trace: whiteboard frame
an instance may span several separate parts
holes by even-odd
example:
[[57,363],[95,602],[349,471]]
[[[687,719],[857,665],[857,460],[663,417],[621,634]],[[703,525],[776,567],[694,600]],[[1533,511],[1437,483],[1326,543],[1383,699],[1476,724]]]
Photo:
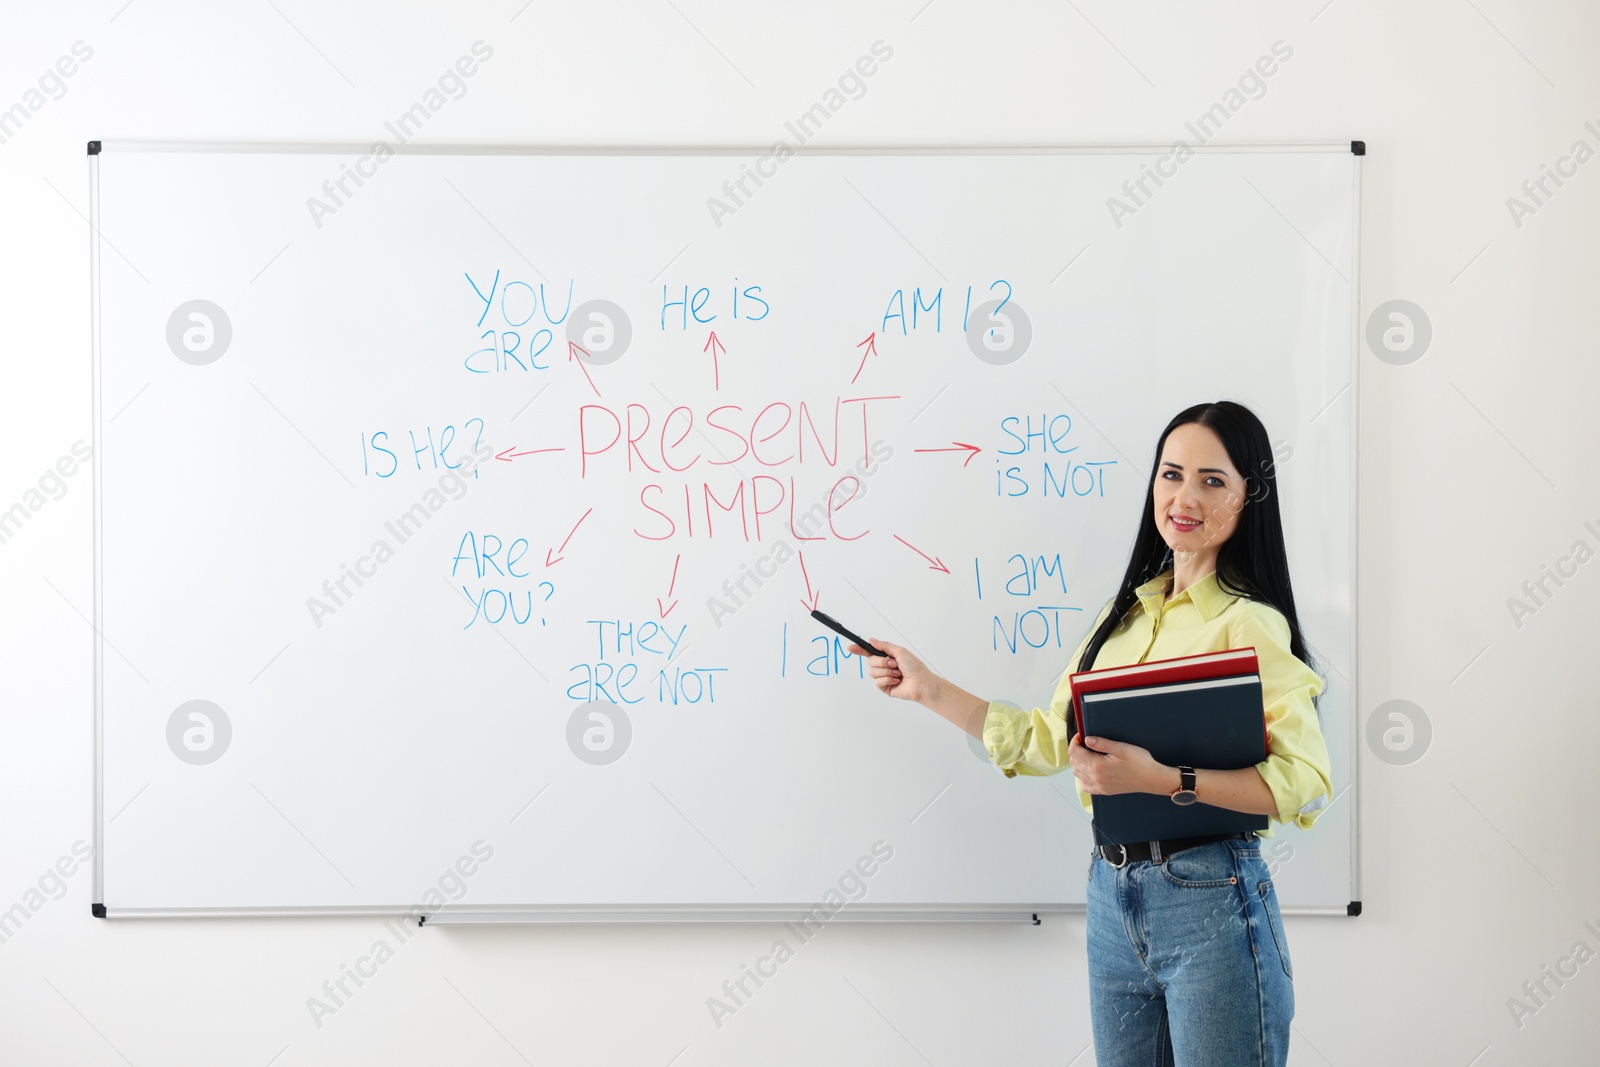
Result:
[[[396,154],[433,155],[634,156],[736,156],[770,153],[772,144],[664,145],[613,145],[421,144],[410,142],[388,148]],[[1135,144],[1033,145],[906,145],[801,146],[790,148],[796,156],[919,155],[1061,155],[1171,152],[1172,142]],[[117,141],[90,141],[90,155],[108,152],[160,153],[365,154],[377,142],[247,142]],[[1195,153],[1238,152],[1352,152],[1352,141],[1318,141],[1314,142],[1243,142],[1190,146]]]
[[[99,155],[105,153],[362,154],[371,150],[372,142],[272,142],[96,140],[88,143],[90,277],[91,415],[94,440],[92,536],[93,544],[93,915],[98,918],[213,918],[299,916],[417,916],[417,908],[407,905],[232,908],[111,908],[104,905],[103,677],[102,468],[97,455],[102,439]],[[1349,904],[1345,906],[1284,905],[1283,914],[1359,916],[1362,911],[1360,809],[1361,750],[1360,587],[1359,546],[1362,191],[1366,145],[1361,141],[1213,142],[1188,146],[1194,153],[1353,153],[1349,387],[1351,392],[1349,529],[1351,590],[1349,645],[1352,677],[1348,739],[1351,762],[1349,818],[1351,836]],[[442,924],[547,923],[778,922],[801,920],[813,906],[797,903],[790,908],[781,905],[445,906],[417,920]],[[389,148],[397,154],[499,156],[745,156],[770,152],[769,144],[633,145],[425,144],[407,143]],[[900,145],[800,146],[789,149],[796,156],[1153,154],[1172,151],[1173,142],[1058,145]],[[1039,922],[1040,915],[1084,912],[1085,904],[945,908],[943,906],[864,905],[839,911],[833,919],[862,922]]]

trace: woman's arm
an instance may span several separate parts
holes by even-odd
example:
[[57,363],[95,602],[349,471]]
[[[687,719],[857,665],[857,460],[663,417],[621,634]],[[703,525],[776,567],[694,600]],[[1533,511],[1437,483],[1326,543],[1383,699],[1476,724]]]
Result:
[[873,656],[869,651],[854,644],[848,646],[851,653],[868,657],[869,674],[880,690],[889,696],[921,703],[952,723],[981,740],[988,702],[939,676],[903,647],[874,638],[868,638],[873,645],[890,653],[888,657]]
[[[1092,795],[1111,795],[1136,792],[1169,795],[1180,787],[1181,777],[1177,767],[1159,763],[1143,747],[1090,736],[1084,748],[1074,738],[1070,747],[1070,764],[1083,790]],[[1270,788],[1254,766],[1236,770],[1196,769],[1196,795],[1200,803],[1253,814],[1276,815],[1279,811]]]
[[[891,653],[887,658],[874,657],[859,646],[850,646],[853,653],[867,656],[873,682],[888,696],[917,701],[982,741],[988,702],[937,675],[902,647],[872,637],[872,644]],[[1141,746],[1089,737],[1087,749],[1074,736],[1069,746],[1069,764],[1085,792],[1095,796],[1144,791],[1168,796],[1180,786],[1178,768],[1160,764]],[[1272,793],[1254,767],[1237,770],[1196,769],[1197,799],[1209,805],[1256,814],[1277,814]]]
[[[1254,766],[1235,770],[1196,769],[1196,793],[1198,801],[1210,805],[1253,814],[1274,816],[1278,810],[1273,794]],[[1172,772],[1169,789],[1164,790],[1168,795],[1179,786],[1179,774],[1176,767],[1168,769]]]
[[930,691],[921,702],[942,717],[965,730],[982,742],[989,701],[977,696],[942,678],[934,677]]
[[[1220,808],[1286,819],[1274,791],[1263,776],[1262,767],[1275,769],[1282,733],[1286,688],[1277,677],[1279,668],[1300,668],[1320,692],[1320,680],[1288,652],[1286,623],[1277,638],[1282,650],[1252,631],[1242,644],[1254,644],[1262,658],[1266,718],[1270,729],[1272,753],[1262,765],[1234,770],[1196,768],[1196,793],[1199,801]],[[1045,774],[1071,768],[1081,789],[1090,796],[1143,792],[1170,796],[1181,785],[1178,768],[1157,762],[1146,748],[1099,738],[1087,738],[1087,748],[1074,735],[1066,747],[1067,760],[1061,761],[1059,731],[1051,718],[1055,741],[1040,746],[1055,753],[1030,762],[1019,759],[1006,773]],[[891,654],[881,658],[856,645],[849,646],[852,653],[867,657],[869,674],[879,690],[892,697],[917,701],[983,742],[989,702],[938,676],[904,647],[871,637],[873,644]],[[1076,664],[1088,641],[1087,635],[1072,660]],[[1297,821],[1304,827],[1312,819],[1301,812]],[[1301,690],[1298,695],[1309,709],[1309,694]],[[1057,699],[1063,701],[1071,695],[1058,690]],[[1043,741],[1029,730],[1030,742]]]
[[1070,689],[1069,678],[1064,674],[1048,707],[1028,711],[1000,702],[988,701],[967,691],[929,670],[912,653],[897,645],[875,639],[872,643],[885,649],[890,655],[868,659],[873,681],[884,694],[922,703],[981,742],[991,761],[1006,777],[1055,775],[1067,769]]
[[[854,654],[866,656],[873,683],[886,695],[921,703],[981,741],[992,762],[1006,777],[1054,775],[1067,769],[1071,688],[1070,668],[1061,675],[1049,706],[1028,711],[1002,702],[989,701],[963,689],[927,668],[919,659],[903,647],[873,638],[871,643],[891,654],[884,657],[874,656],[856,644],[849,647]],[[1108,600],[1068,662],[1079,664],[1092,635],[1111,610],[1114,601]]]

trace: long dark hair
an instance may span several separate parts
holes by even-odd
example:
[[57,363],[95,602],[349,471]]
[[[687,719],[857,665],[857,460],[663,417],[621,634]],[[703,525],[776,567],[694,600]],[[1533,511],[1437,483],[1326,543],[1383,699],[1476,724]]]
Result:
[[1169,423],[1158,440],[1140,522],[1126,571],[1110,611],[1095,631],[1076,670],[1091,669],[1103,645],[1137,600],[1136,589],[1165,570],[1173,557],[1155,522],[1153,492],[1165,442],[1175,428],[1195,422],[1217,433],[1235,468],[1245,477],[1245,502],[1234,533],[1220,546],[1216,567],[1217,583],[1224,591],[1268,604],[1283,614],[1289,626],[1292,653],[1315,671],[1299,626],[1291,585],[1282,526],[1274,457],[1265,427],[1253,412],[1237,402],[1227,400],[1197,404],[1180,412]]

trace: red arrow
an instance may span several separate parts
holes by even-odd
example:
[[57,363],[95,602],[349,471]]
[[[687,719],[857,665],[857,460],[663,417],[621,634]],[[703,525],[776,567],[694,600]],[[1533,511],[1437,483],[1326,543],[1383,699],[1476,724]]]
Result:
[[931,563],[929,569],[937,570],[947,574],[950,573],[947,567],[938,559],[934,557],[930,557],[897,535],[891,535]]
[[580,518],[558,548],[551,550],[547,550],[546,565],[548,567],[564,558],[558,554],[563,551],[578,527],[594,509],[590,508]]
[[494,459],[510,463],[514,459],[523,456],[547,452],[562,451],[564,447],[549,448],[517,452],[514,446],[496,454]]
[[569,362],[577,361],[597,398],[601,395],[587,371],[585,360],[578,358],[578,353],[582,353],[583,357],[587,358],[591,355],[580,346],[573,342],[569,341]]
[[[670,606],[663,606],[663,598],[657,598],[659,616],[664,619],[676,606],[678,602],[674,599]],[[667,596],[671,597],[674,588],[679,565],[681,561],[681,553],[675,559],[672,577]]]
[[851,383],[854,384],[863,369],[868,357],[877,355],[875,344],[875,330],[862,342],[858,343],[856,347],[868,346],[855,375],[851,378]]
[[726,349],[722,342],[718,339],[714,331],[711,331],[709,338],[702,351],[710,351],[713,357],[715,383],[713,388],[720,389],[720,373],[717,358],[719,351],[725,353]]
[[801,600],[802,604],[806,606],[808,612],[816,610],[817,605],[820,595],[820,590],[813,592],[805,566],[802,551],[799,556],[803,576],[805,580],[807,589],[807,600]]
[[968,450],[967,458],[963,463],[964,468],[981,450],[979,446],[952,441],[954,447],[946,448],[914,449],[914,452],[943,452]]

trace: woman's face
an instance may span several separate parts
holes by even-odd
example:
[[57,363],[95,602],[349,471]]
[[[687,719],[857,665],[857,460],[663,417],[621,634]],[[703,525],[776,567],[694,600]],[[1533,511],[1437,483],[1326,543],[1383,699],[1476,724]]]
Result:
[[1235,469],[1222,442],[1213,430],[1195,422],[1177,427],[1166,437],[1153,486],[1154,519],[1164,539],[1175,555],[1182,553],[1216,554],[1238,526],[1238,517],[1247,499],[1243,476]]

